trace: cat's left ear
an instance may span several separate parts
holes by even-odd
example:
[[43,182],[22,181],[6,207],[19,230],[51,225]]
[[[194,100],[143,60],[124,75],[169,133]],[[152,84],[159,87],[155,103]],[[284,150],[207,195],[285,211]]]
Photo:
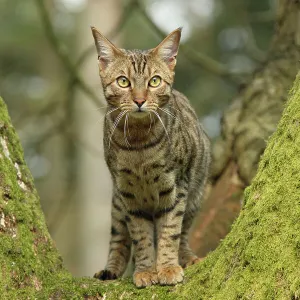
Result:
[[157,47],[152,50],[152,52],[159,56],[162,60],[166,62],[170,69],[172,70],[175,68],[176,62],[176,58],[178,51],[181,35],[182,27],[180,27],[169,34]]
[[97,50],[98,54],[99,65],[102,71],[104,71],[111,62],[115,60],[117,56],[122,56],[122,53],[120,49],[119,49],[115,46],[106,38],[94,27],[91,27],[92,32]]

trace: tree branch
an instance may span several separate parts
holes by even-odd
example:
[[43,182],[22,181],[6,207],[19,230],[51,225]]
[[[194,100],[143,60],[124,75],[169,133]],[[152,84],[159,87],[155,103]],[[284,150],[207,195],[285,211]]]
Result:
[[101,102],[97,96],[88,86],[83,79],[82,80],[79,74],[78,74],[76,66],[72,63],[69,57],[65,51],[63,47],[61,47],[60,43],[56,36],[51,22],[44,1],[35,0],[37,6],[39,10],[41,16],[41,20],[47,37],[54,51],[57,55],[60,60],[62,65],[68,72],[69,76],[73,78],[73,82],[77,84],[89,97],[96,105],[99,105]]
[[0,294],[3,299],[126,299],[214,299],[218,300],[248,298],[253,300],[270,299],[298,299],[300,294],[299,267],[300,260],[299,255],[299,177],[294,175],[299,173],[300,115],[299,103],[300,79],[299,73],[284,113],[277,130],[270,140],[260,164],[260,168],[250,188],[246,190],[244,209],[235,223],[231,232],[214,252],[199,264],[185,270],[185,282],[175,287],[154,286],[146,289],[137,289],[133,284],[131,278],[105,282],[87,278],[74,278],[64,268],[60,257],[47,229],[32,178],[24,161],[23,153],[18,139],[9,119],[4,102],[0,99],[0,179],[0,270],[3,275],[0,279]]
[[[238,84],[242,82],[240,75],[234,74],[230,72],[226,66],[205,55],[200,52],[195,50],[184,44],[181,44],[180,49],[189,60],[193,63],[213,74],[224,78],[229,81],[235,84]],[[163,39],[166,35],[151,19],[142,5],[139,1],[136,1],[137,8],[140,13],[155,32]]]

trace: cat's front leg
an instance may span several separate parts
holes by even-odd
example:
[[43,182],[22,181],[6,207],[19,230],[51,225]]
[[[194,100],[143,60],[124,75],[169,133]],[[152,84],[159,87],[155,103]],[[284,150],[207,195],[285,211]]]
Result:
[[113,197],[111,214],[112,218],[111,225],[111,238],[110,242],[109,253],[107,263],[105,269],[98,272],[93,277],[102,280],[108,280],[115,279],[119,277],[123,274],[125,270],[130,257],[131,243],[129,233],[126,222],[126,213],[124,213],[125,208],[123,206],[120,198],[116,193]]
[[133,253],[135,261],[135,270],[133,275],[133,279],[134,283],[137,287],[145,287],[149,286],[158,282],[157,274],[155,266],[155,259],[154,236],[154,224],[152,215],[148,214],[148,213],[141,210],[133,209],[128,211],[127,224],[130,234],[131,240],[132,238]]
[[177,188],[172,195],[168,195],[174,199],[172,201],[160,198],[160,204],[167,200],[170,205],[156,213],[157,243],[157,260],[156,260],[159,284],[163,285],[174,285],[183,281],[183,277],[184,275],[183,270],[178,261],[178,256],[181,233],[183,216],[185,212],[186,202],[186,196],[187,192],[179,188]]

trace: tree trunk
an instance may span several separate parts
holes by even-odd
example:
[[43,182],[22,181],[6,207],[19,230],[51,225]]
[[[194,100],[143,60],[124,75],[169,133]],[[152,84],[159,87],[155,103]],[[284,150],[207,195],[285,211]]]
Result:
[[[77,95],[78,103],[77,107],[78,117],[76,131],[82,141],[99,151],[96,155],[84,147],[79,150],[79,167],[77,188],[78,210],[80,214],[81,223],[80,236],[81,245],[77,245],[81,254],[78,272],[80,276],[93,274],[98,270],[104,267],[106,263],[110,238],[110,219],[112,192],[112,184],[110,175],[104,159],[104,155],[102,143],[103,137],[103,122],[105,110],[94,106],[96,105],[89,100],[87,95],[79,91]],[[79,52],[83,52],[87,45],[93,46],[94,42],[91,34],[90,25],[100,28],[104,35],[116,27],[119,21],[121,13],[122,5],[120,0],[98,0],[89,2],[83,15],[81,16],[80,29],[78,33],[80,36],[79,41],[81,48]],[[103,95],[97,65],[97,55],[95,50],[94,54],[88,57],[80,71],[81,75],[89,85],[90,89],[94,91],[101,99],[103,108],[106,102]]]
[[266,63],[254,75],[250,83],[243,87],[231,106],[224,114],[222,120],[222,135],[215,145],[213,151],[212,187],[209,198],[204,203],[191,238],[192,248],[201,256],[205,256],[207,252],[216,248],[220,240],[229,232],[231,224],[240,211],[244,189],[251,181],[256,172],[259,159],[266,146],[266,140],[274,131],[281,116],[288,91],[291,86],[299,68],[300,54],[300,0],[280,0],[278,4],[277,21],[274,38],[272,42]]
[[90,278],[74,278],[64,268],[60,257],[49,235],[30,173],[24,161],[22,149],[9,117],[4,103],[0,97],[0,291],[1,299],[121,299],[232,299],[299,299],[300,295],[300,204],[300,156],[300,74],[295,83],[286,109],[275,133],[271,138],[260,164],[258,173],[250,186],[245,193],[245,204],[241,213],[234,225],[231,232],[216,250],[201,263],[186,270],[186,283],[173,287],[155,287],[139,290],[133,286],[131,279],[125,279],[104,283]]

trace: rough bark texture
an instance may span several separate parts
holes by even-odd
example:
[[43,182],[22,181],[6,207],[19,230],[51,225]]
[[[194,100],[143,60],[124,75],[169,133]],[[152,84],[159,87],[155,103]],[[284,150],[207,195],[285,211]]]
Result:
[[63,267],[61,259],[48,233],[32,178],[24,161],[23,154],[19,141],[9,119],[4,102],[0,99],[0,291],[1,299],[88,299],[185,299],[258,299],[300,299],[300,293],[300,204],[300,157],[300,76],[298,76],[286,109],[275,133],[271,138],[260,164],[259,170],[252,184],[245,192],[245,204],[230,233],[216,250],[201,263],[188,269],[186,273],[185,283],[174,287],[162,287],[156,286],[140,290],[134,287],[130,278],[105,283],[89,278],[75,279]]
[[244,188],[249,185],[256,172],[259,160],[266,146],[266,140],[274,131],[281,116],[288,92],[299,69],[300,53],[300,0],[278,0],[277,23],[274,36],[266,63],[254,75],[249,84],[243,87],[231,106],[225,113],[222,120],[222,135],[214,147],[212,176],[213,184],[209,198],[205,202],[193,234],[191,238],[191,242],[198,255],[205,256],[208,250],[215,249],[220,240],[227,234],[233,221],[239,213]]

